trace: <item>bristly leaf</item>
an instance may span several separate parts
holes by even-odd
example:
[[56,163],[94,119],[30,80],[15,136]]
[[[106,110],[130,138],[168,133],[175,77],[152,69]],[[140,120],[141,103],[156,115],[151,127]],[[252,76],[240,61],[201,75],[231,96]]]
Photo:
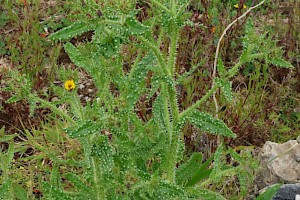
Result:
[[240,188],[241,195],[245,197],[247,194],[248,180],[246,178],[248,174],[246,171],[240,171],[237,175],[238,177]]
[[233,95],[231,89],[232,91],[232,82],[230,82],[230,81],[226,79],[222,79],[216,78],[216,82],[221,89],[227,101],[231,102],[233,98]]
[[28,200],[27,195],[27,190],[26,190],[21,186],[18,184],[13,184],[12,188],[13,190],[13,192],[18,200]]
[[54,40],[68,40],[74,37],[82,34],[86,32],[94,29],[95,27],[92,22],[77,21],[75,22],[69,26],[62,29],[54,33],[48,37],[49,39]]
[[211,133],[224,136],[229,137],[235,138],[236,136],[226,125],[225,123],[220,120],[213,117],[209,114],[208,113],[200,112],[196,110],[189,116],[187,118],[192,124],[196,126],[202,131]]
[[60,174],[59,170],[60,172],[60,165],[54,162],[54,165],[53,163],[52,168],[50,176],[50,183],[55,186],[59,186],[58,187],[60,186],[60,181],[61,179]]
[[201,153],[197,152],[198,153],[193,153],[189,160],[184,164],[179,167],[176,172],[176,182],[179,186],[180,185],[189,180],[194,174],[201,165],[202,163],[202,157]]
[[188,193],[187,191],[189,197],[193,197],[198,199],[199,197],[202,200],[226,200],[226,198],[220,194],[216,192],[210,191],[212,190],[202,189],[197,189],[191,188],[193,189],[188,189]]
[[135,71],[131,72],[130,71],[130,76],[128,80],[129,86],[129,95],[127,96],[130,106],[132,106],[132,108],[142,93],[145,92],[145,88],[143,83],[145,82],[145,78],[149,70],[154,67],[155,56],[151,53],[150,53],[143,57],[143,58],[137,65],[133,70]]
[[0,187],[0,197],[4,197],[7,196],[9,191],[10,185],[11,184],[10,181],[7,181],[3,183]]
[[112,170],[113,160],[113,150],[108,141],[108,140],[107,136],[101,135],[94,141],[92,145],[92,149],[91,156],[93,156],[97,157],[100,161],[101,168],[100,169],[106,172]]
[[[185,199],[184,196],[185,195],[183,190],[175,185],[170,184],[165,182],[160,182],[158,189],[155,193],[157,194],[157,198],[155,199],[159,199],[160,196],[164,197],[179,197],[181,199]],[[168,198],[163,198],[166,199],[170,199]]]
[[65,173],[65,178],[69,180],[73,185],[76,189],[76,190],[81,192],[82,193],[83,193],[91,198],[92,194],[93,194],[93,190],[86,185],[86,183],[85,183],[75,174],[71,173],[67,173],[66,175]]
[[161,131],[162,130],[166,130],[166,120],[164,116],[165,111],[164,110],[164,100],[163,95],[161,92],[156,99],[153,105],[153,118],[155,123],[159,125]]
[[49,184],[50,183],[44,182],[42,183],[44,194],[45,192],[45,196],[50,197],[51,197],[56,200],[70,200],[74,198],[72,198],[61,190],[54,186]]
[[65,129],[66,133],[72,138],[82,137],[85,136],[90,135],[100,130],[103,125],[103,123],[102,122],[94,123],[90,121],[86,121],[88,122],[82,123],[82,124],[71,127]]
[[284,68],[294,68],[294,66],[290,63],[281,58],[275,57],[277,58],[273,57],[275,58],[268,58],[267,61],[268,62],[276,66]]
[[221,160],[221,155],[223,151],[223,145],[219,145],[219,146],[216,151],[214,155],[214,161],[213,170],[211,174],[212,179],[213,178],[217,176],[220,171],[222,166],[220,165],[222,165]]
[[6,135],[4,131],[5,131],[5,126],[3,126],[0,130],[0,142],[6,142],[11,140],[17,136],[19,134]]
[[162,199],[167,200],[180,199],[187,199],[187,196],[186,196],[184,191],[180,188],[175,185],[165,182],[159,180],[158,177],[153,178],[152,176],[152,180],[148,182],[142,184],[145,186],[138,189],[139,190],[134,191],[134,193],[130,195],[132,197],[129,199],[146,199],[150,200]]
[[7,100],[5,101],[8,103],[15,103],[20,101],[21,100],[25,98],[19,94],[16,94],[14,95]]
[[228,147],[228,151],[232,157],[234,159],[236,159],[234,160],[240,163],[243,163],[244,162],[242,157],[233,149],[230,147]]
[[149,27],[146,26],[142,24],[138,21],[134,18],[136,17],[128,17],[125,22],[126,27],[129,33],[130,34],[135,35],[139,35],[144,33],[150,30]]
[[220,76],[221,77],[226,77],[227,73],[225,69],[224,63],[223,62],[221,58],[219,56],[218,60],[217,69],[218,69],[218,73]]
[[86,70],[90,73],[92,73],[91,69],[93,68],[93,59],[87,57],[81,53],[81,51],[72,44],[68,42],[65,45],[64,43],[64,48],[70,58],[74,64],[85,69]]

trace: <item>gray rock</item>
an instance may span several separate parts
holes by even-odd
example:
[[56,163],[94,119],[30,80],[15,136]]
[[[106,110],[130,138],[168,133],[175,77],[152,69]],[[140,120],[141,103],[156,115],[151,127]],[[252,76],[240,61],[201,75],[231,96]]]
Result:
[[[285,143],[281,144],[270,142],[266,142],[261,151],[259,155],[260,164],[262,169],[258,176],[256,178],[256,183],[259,190],[268,186],[281,182],[293,184],[296,183],[300,183],[300,144],[295,140],[291,140]],[[294,197],[295,200],[295,194]]]
[[276,195],[274,196],[272,200],[295,200],[297,194],[300,194],[300,185],[299,183],[297,184],[286,184],[281,187],[278,191]]

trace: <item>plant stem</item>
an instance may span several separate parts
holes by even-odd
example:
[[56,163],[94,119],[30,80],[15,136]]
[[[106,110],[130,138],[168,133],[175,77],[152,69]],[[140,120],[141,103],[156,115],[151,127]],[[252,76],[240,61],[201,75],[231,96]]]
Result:
[[[172,116],[172,132],[170,140],[170,146],[167,154],[168,162],[166,168],[167,175],[167,179],[169,182],[174,183],[175,181],[175,173],[177,158],[178,146],[180,135],[178,132],[173,130],[174,126],[175,128],[179,119],[179,109],[178,105],[175,85],[176,85],[174,78],[175,78],[176,64],[177,47],[178,41],[179,29],[173,21],[172,23],[172,30],[171,34],[169,50],[168,67],[169,75],[171,80],[173,81],[172,84],[167,84],[168,88],[167,92],[168,94],[170,105],[171,112]],[[177,5],[173,5],[174,7]]]
[[169,53],[168,66],[168,70],[169,70],[171,75],[173,76],[175,75],[174,73],[176,69],[176,64],[175,66],[177,51],[178,39],[179,33],[179,29],[176,25],[175,22],[172,22],[172,30],[173,30],[171,34],[170,42]]
[[166,124],[167,132],[169,136],[169,141],[171,145],[172,142],[172,129],[170,119],[171,119],[169,111],[168,102],[168,98],[166,98],[167,90],[167,88],[166,83],[162,83],[162,95],[164,95],[163,101],[164,105],[164,112],[165,110],[164,115],[166,120]]

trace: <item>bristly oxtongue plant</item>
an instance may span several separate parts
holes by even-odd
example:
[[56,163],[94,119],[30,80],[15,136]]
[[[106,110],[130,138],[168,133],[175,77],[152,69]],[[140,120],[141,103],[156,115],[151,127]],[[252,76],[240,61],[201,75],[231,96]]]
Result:
[[[104,7],[99,10],[99,5],[93,1],[85,4],[83,9],[89,16],[78,20],[48,37],[54,41],[63,41],[65,50],[74,64],[83,69],[91,76],[98,91],[96,100],[86,107],[82,107],[77,98],[70,98],[70,113],[62,113],[52,106],[53,110],[58,112],[72,125],[65,130],[71,138],[77,138],[80,142],[84,151],[83,167],[86,173],[82,177],[72,172],[63,175],[73,186],[72,190],[64,188],[59,184],[44,182],[43,187],[46,198],[54,199],[156,199],[225,199],[222,195],[206,189],[207,183],[220,181],[223,176],[238,175],[241,187],[245,186],[245,176],[247,176],[241,165],[224,167],[222,160],[224,146],[221,144],[212,157],[206,161],[202,160],[201,153],[194,152],[188,161],[183,161],[182,157],[185,147],[181,130],[187,122],[197,127],[202,131],[222,136],[235,138],[235,134],[220,120],[207,113],[198,111],[199,107],[213,95],[216,90],[220,89],[228,101],[232,101],[231,84],[229,79],[237,74],[239,69],[244,63],[259,59],[285,67],[292,67],[278,56],[274,60],[276,51],[266,44],[266,35],[257,36],[251,23],[247,24],[248,29],[243,41],[244,49],[238,63],[229,70],[225,70],[220,57],[218,62],[219,78],[215,77],[215,83],[205,95],[190,107],[180,113],[176,89],[179,79],[187,74],[178,75],[176,68],[176,62],[180,32],[182,26],[198,26],[189,21],[190,14],[187,10],[190,0],[169,0],[162,1],[150,0],[148,4],[151,14],[142,22],[137,20],[137,15],[141,10],[123,11],[109,7]],[[141,96],[155,99],[152,108],[152,117],[143,122],[136,113],[135,106]],[[71,44],[68,40],[93,30],[92,40],[78,45]],[[125,49],[130,47],[134,50],[134,60],[131,64],[130,69],[125,69],[124,65]],[[229,148],[230,155],[240,163],[245,162],[235,151]],[[50,103],[44,102],[32,94],[31,100],[50,107]],[[168,51],[161,50],[164,45],[168,45]],[[118,94],[114,94],[111,90],[112,85]]]

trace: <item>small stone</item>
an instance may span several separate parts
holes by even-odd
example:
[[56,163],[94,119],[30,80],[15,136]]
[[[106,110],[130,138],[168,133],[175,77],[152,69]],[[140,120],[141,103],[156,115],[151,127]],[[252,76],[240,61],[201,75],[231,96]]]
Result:
[[51,97],[51,102],[59,101],[59,98],[57,97],[53,97],[52,99]]
[[79,83],[78,88],[81,89],[85,88],[84,84],[80,84]]

